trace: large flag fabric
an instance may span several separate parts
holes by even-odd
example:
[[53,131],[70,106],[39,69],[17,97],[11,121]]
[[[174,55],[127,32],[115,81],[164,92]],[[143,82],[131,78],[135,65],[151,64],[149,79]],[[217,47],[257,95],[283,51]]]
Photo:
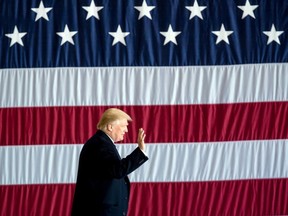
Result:
[[95,133],[98,120],[103,111],[109,107],[117,107],[129,113],[133,119],[125,141],[116,145],[123,158],[136,147],[138,127],[143,127],[147,135],[146,139],[149,161],[131,175],[131,191],[129,209],[129,216],[180,216],[203,215],[288,215],[288,0],[83,0],[0,0],[0,216],[61,216],[70,215],[76,179],[79,153],[85,141]]

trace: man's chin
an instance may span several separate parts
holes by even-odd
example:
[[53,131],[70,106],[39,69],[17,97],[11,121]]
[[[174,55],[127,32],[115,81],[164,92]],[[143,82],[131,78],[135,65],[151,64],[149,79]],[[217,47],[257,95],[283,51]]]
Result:
[[124,136],[123,138],[119,139],[116,141],[114,142],[120,142],[124,140]]

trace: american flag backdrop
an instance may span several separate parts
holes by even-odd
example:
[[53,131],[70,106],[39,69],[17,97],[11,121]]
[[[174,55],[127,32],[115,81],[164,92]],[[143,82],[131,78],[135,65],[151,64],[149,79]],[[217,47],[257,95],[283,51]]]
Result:
[[124,142],[117,144],[120,154],[124,157],[136,147],[137,133],[139,126],[146,130],[147,154],[150,160],[130,175],[131,189],[129,216],[180,216],[203,215],[288,215],[288,0],[0,0],[0,216],[63,216],[70,215],[76,179],[79,153],[84,142],[94,134],[100,116],[107,107],[117,107],[127,112],[133,119]]

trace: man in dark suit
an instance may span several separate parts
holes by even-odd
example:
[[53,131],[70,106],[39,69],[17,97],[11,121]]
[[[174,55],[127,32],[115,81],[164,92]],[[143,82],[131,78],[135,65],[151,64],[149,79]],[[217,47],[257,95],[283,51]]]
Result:
[[125,158],[121,159],[114,143],[123,140],[126,132],[128,132],[128,123],[132,120],[130,116],[121,110],[112,107],[104,112],[97,126],[97,131],[84,145],[80,154],[78,172],[75,192],[72,209],[72,216],[85,216],[89,215],[102,216],[114,216],[127,215],[130,189],[130,183],[127,175],[135,170],[143,164],[148,158],[145,154],[145,144],[144,140],[146,136],[143,129],[139,129],[138,136],[138,147],[129,155]]

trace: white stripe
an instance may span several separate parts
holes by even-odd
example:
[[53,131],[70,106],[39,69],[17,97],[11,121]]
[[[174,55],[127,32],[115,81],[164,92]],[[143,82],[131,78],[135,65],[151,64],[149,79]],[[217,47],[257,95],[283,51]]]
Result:
[[[146,163],[130,175],[131,182],[166,182],[228,180],[249,179],[278,178],[288,178],[288,140],[268,140],[266,141],[228,142],[212,143],[193,143],[171,144],[151,144],[147,145],[147,152],[149,159]],[[78,156],[81,149],[82,145],[41,145],[37,146],[18,146],[0,147],[0,165],[1,171],[0,184],[32,184],[55,183],[74,183],[76,180],[78,161]],[[135,148],[136,144],[122,144],[117,146],[121,155],[125,156]]]
[[276,64],[239,65],[229,66],[214,66],[164,67],[131,67],[97,68],[44,68],[22,69],[0,69],[0,107],[54,106],[105,105],[142,105],[177,104],[202,104],[225,103],[271,101],[288,101],[288,63]]

